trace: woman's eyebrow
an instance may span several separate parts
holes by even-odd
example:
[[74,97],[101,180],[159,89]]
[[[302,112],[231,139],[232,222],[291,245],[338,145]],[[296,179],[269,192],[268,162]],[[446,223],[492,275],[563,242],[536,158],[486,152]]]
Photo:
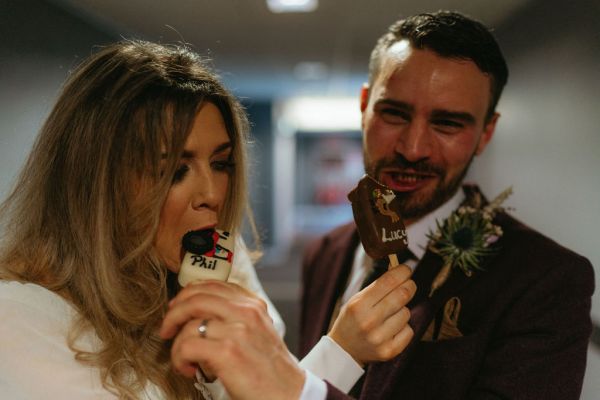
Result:
[[[213,152],[213,154],[217,154],[225,151],[232,148],[233,147],[232,143],[228,141],[229,142],[222,143],[221,145],[217,146]],[[184,153],[185,155],[185,152]]]
[[184,150],[182,154],[182,158],[185,159],[190,159],[194,158],[195,153],[192,151]]
[[[187,159],[195,158],[194,157],[194,152],[186,150],[184,150],[182,154],[182,158]],[[166,153],[161,153],[161,160],[164,160],[168,158],[168,154]]]
[[[230,142],[226,142],[217,146],[213,152],[213,155],[216,154],[220,153],[229,149],[233,147],[232,143]],[[186,159],[191,159],[195,157],[195,152],[193,151],[188,150],[184,150],[182,154],[181,158]],[[161,153],[161,159],[164,159],[163,160],[167,158],[167,153]]]

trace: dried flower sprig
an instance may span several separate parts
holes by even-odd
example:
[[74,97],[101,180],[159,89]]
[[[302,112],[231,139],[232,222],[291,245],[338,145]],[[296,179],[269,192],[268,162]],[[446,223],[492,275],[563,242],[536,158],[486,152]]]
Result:
[[498,249],[494,244],[503,234],[501,227],[493,224],[492,221],[497,212],[504,209],[500,206],[512,193],[512,187],[509,187],[488,204],[482,207],[481,195],[477,192],[469,205],[462,206],[455,211],[442,223],[436,220],[437,230],[434,234],[431,230],[427,236],[430,240],[428,247],[431,251],[443,257],[444,265],[432,283],[429,296],[430,296],[445,283],[454,267],[460,268],[466,276],[470,277],[474,270],[483,270],[481,266],[484,259],[494,254]]

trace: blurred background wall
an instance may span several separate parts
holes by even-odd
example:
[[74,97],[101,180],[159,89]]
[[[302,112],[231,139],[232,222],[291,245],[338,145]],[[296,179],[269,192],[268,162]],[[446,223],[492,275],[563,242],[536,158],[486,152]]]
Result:
[[[211,57],[227,85],[244,101],[252,122],[254,164],[251,194],[266,253],[258,269],[265,287],[281,311],[288,326],[287,342],[292,350],[296,349],[300,258],[303,245],[314,236],[352,217],[344,195],[362,173],[358,105],[354,98],[365,78],[369,52],[379,34],[398,16],[444,8],[462,10],[492,26],[510,65],[510,79],[498,109],[502,114],[493,143],[474,164],[468,179],[476,180],[490,197],[512,184],[515,192],[508,202],[517,217],[557,241],[589,258],[596,268],[596,283],[600,282],[600,109],[600,3],[596,0],[549,0],[473,1],[431,0],[426,2],[377,0],[358,2],[323,0],[312,14],[272,14],[262,0],[190,1],[157,2],[149,1],[0,0],[0,196],[5,197],[68,72],[93,51],[93,47],[124,38],[136,37],[165,42],[187,41],[200,53]],[[600,348],[591,343],[583,399],[600,398]],[[600,325],[600,295],[594,295],[592,317]]]

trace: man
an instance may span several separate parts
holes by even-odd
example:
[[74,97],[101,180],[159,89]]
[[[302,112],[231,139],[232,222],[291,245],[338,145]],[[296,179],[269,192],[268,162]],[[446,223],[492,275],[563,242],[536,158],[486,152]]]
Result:
[[[362,380],[356,384],[350,395],[364,399],[480,399],[484,398],[537,399],[579,399],[586,361],[587,342],[591,332],[590,309],[594,283],[592,267],[586,259],[564,248],[500,211],[493,220],[503,234],[490,248],[496,249],[472,273],[466,274],[458,268],[451,269],[448,280],[431,294],[432,283],[443,267],[444,259],[430,250],[427,232],[437,230],[436,220],[443,221],[460,206],[481,198],[476,187],[460,188],[473,158],[483,152],[493,136],[499,115],[495,110],[508,74],[506,63],[494,38],[483,25],[457,13],[440,12],[414,16],[395,23],[378,42],[371,56],[369,84],[362,89],[361,104],[365,171],[371,176],[395,191],[401,202],[401,209],[407,228],[410,253],[405,263],[415,270],[412,276],[418,290],[409,304],[414,335],[408,347],[392,360],[367,364]],[[355,305],[344,303],[361,289],[361,283],[373,264],[360,244],[356,226],[352,223],[333,230],[308,248],[304,261],[300,351],[303,355],[327,332],[340,307],[343,313]],[[327,398],[349,398],[329,384]],[[369,319],[362,309],[355,309],[356,321]]]

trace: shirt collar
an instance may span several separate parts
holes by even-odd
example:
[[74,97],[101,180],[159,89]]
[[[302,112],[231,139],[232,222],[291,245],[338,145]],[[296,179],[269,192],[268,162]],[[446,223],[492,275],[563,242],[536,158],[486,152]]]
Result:
[[416,222],[406,228],[409,243],[408,248],[419,261],[424,255],[429,240],[426,235],[431,231],[434,232],[437,230],[436,220],[441,222],[450,216],[452,212],[459,208],[465,197],[464,192],[459,189],[449,200],[435,210],[420,219]]

